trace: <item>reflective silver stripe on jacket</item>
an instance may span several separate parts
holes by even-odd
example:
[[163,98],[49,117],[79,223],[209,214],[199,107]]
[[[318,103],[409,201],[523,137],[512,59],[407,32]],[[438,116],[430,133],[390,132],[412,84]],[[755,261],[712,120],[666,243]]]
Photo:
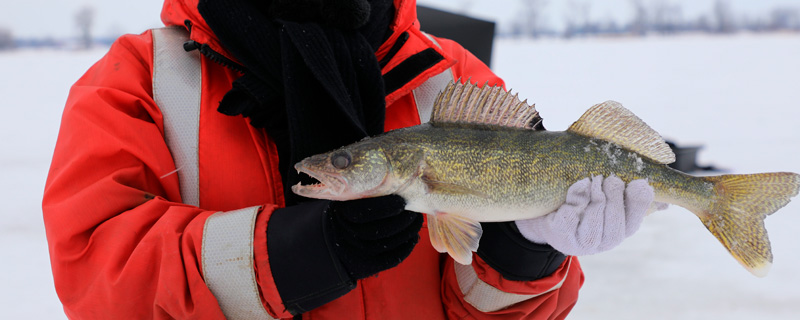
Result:
[[[504,292],[488,284],[480,279],[472,266],[455,263],[455,271],[460,289],[464,295],[464,300],[480,311],[485,312],[492,312],[504,309],[518,303],[547,293],[560,288],[566,279],[566,274],[561,281],[551,288],[544,292],[538,294],[530,295],[517,294]],[[572,261],[572,257],[568,257],[567,268],[569,268]]]
[[253,252],[254,232],[256,217],[259,207],[253,207],[227,212],[218,212],[207,219],[203,234],[202,256],[203,274],[207,285],[217,299],[223,312],[228,319],[272,319],[265,310],[260,297],[255,273]]
[[[186,53],[182,44],[189,39],[187,32],[181,28],[160,28],[152,30],[154,46],[153,89],[154,98],[164,117],[165,139],[175,162],[179,179],[181,196],[184,203],[199,206],[199,169],[198,165],[199,121],[201,98],[201,70],[200,53],[196,51]],[[208,218],[204,226],[201,257],[204,277],[207,286],[217,299],[221,309],[228,319],[272,319],[262,305],[256,280],[253,255],[253,237],[258,206],[226,212],[217,212]]]
[[[446,86],[446,85],[454,80],[453,74],[450,68],[449,68],[444,71],[428,79],[428,80],[412,91],[415,102],[421,123],[425,123],[429,121],[432,113],[434,102],[438,95]],[[426,36],[435,44],[439,46],[438,42],[434,38],[427,34],[423,33]]]
[[197,50],[187,54],[182,45],[188,38],[185,30],[178,28],[161,28],[152,30],[154,43],[153,90],[154,100],[162,112],[164,124],[165,138],[174,160],[180,183],[180,190],[183,203],[192,205],[199,206],[198,152],[198,135],[199,127],[201,75],[200,54]]

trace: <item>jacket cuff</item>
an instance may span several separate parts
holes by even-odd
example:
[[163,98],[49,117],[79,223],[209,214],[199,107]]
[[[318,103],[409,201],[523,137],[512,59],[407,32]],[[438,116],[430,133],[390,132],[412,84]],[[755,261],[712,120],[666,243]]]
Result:
[[260,318],[270,318],[262,302],[257,285],[256,271],[253,267],[254,255],[253,257],[254,232],[259,206],[230,211],[214,213],[205,220],[205,224],[203,229],[201,258],[203,275],[207,286],[216,298],[218,303],[224,314],[228,317],[233,317],[237,315],[248,315]]
[[355,288],[356,282],[349,277],[331,247],[331,235],[327,234],[326,220],[324,213],[331,201],[315,201],[275,210],[267,225],[267,246],[272,275],[278,292],[284,305],[291,314],[296,315],[306,312],[342,296]]
[[544,300],[549,300],[553,292],[560,291],[565,286],[569,288],[566,292],[562,292],[565,296],[573,295],[577,298],[577,289],[582,281],[582,275],[576,257],[568,257],[554,273],[547,277],[534,281],[521,282],[506,279],[485,263],[481,258],[477,257],[472,265],[461,265],[453,262],[453,269],[459,290],[462,295],[461,299],[474,309],[482,313],[503,311],[514,314],[522,309],[527,309],[533,306],[542,304]]
[[517,281],[530,281],[540,279],[551,275],[566,260],[566,255],[556,250],[549,245],[530,242],[521,235],[513,221],[508,222],[482,223],[483,232],[477,253],[487,264],[498,272],[506,279]]

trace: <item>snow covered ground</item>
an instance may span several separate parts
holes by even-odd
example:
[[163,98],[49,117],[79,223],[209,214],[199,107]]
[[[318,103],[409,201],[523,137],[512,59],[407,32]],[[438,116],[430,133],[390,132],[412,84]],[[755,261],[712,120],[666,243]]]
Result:
[[[800,117],[800,35],[786,35],[715,37],[700,36],[635,39],[590,39],[567,42],[556,40],[533,42],[502,40],[497,43],[493,67],[505,79],[508,86],[536,104],[549,130],[564,130],[591,105],[607,100],[619,101],[666,137],[682,145],[704,145],[698,162],[728,169],[731,173],[751,173],[769,171],[800,171],[800,131],[797,124]],[[689,211],[676,206],[648,217],[639,232],[611,252],[581,258],[587,278],[579,301],[570,319],[799,319],[800,312],[800,201],[796,200],[766,220],[775,256],[772,270],[765,279],[752,276],[734,260]]]
[[[800,113],[800,35],[781,35],[717,37],[687,36],[673,38],[554,40],[537,41],[503,40],[496,42],[494,68],[506,81],[508,86],[536,104],[550,130],[563,130],[591,105],[606,100],[618,100],[665,136],[683,145],[703,144],[699,162],[725,168],[735,173],[771,171],[800,171],[800,130],[796,129]],[[638,233],[612,252],[581,258],[587,279],[571,319],[796,319],[800,313],[800,201],[796,201],[766,220],[775,253],[774,267],[766,278],[755,278],[742,268],[686,209],[674,207],[648,217]],[[105,50],[85,52],[40,51],[0,52],[0,96],[5,104],[0,121],[0,233],[0,309],[6,319],[64,319],[60,304],[54,290],[40,208],[41,196],[63,106],[69,87]]]

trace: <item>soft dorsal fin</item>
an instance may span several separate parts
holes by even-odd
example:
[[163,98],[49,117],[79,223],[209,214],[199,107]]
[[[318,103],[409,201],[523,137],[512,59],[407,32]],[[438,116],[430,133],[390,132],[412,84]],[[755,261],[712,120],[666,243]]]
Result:
[[569,127],[568,131],[582,135],[611,142],[662,164],[668,164],[675,161],[675,155],[660,135],[630,111],[617,102],[613,101],[608,101],[595,105],[588,110],[574,123]]
[[482,88],[469,82],[462,84],[460,80],[449,84],[438,96],[434,104],[430,123],[442,123],[478,124],[521,128],[535,130],[543,129],[541,124],[542,119],[533,105],[528,105],[527,101],[520,101],[518,95],[505,91],[501,86],[488,86],[488,82]]

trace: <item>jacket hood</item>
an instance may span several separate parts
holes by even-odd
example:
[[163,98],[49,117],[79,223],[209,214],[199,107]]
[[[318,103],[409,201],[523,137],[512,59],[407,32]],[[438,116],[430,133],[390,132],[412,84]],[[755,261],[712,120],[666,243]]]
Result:
[[[207,44],[215,51],[236,62],[236,60],[220,43],[198,11],[198,6],[199,0],[165,0],[162,10],[161,15],[162,22],[167,26],[182,26],[190,29],[190,39],[202,44]],[[405,31],[415,26],[418,26],[416,8],[416,0],[394,0],[395,12],[395,18],[393,22],[390,26],[392,33],[376,52],[379,58],[388,51],[397,38]]]

